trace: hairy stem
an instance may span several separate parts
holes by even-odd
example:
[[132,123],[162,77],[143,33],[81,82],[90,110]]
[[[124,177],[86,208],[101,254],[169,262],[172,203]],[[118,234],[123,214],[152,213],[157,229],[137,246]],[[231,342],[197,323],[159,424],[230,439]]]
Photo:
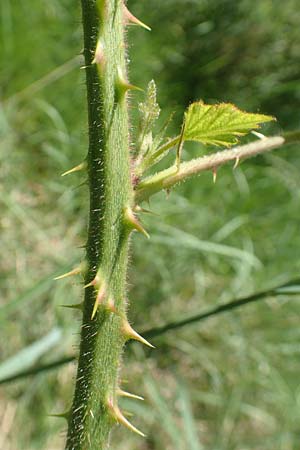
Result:
[[125,58],[123,6],[120,0],[81,0],[84,38],[84,54],[85,58],[89,133],[89,147],[87,161],[90,192],[90,210],[87,249],[87,261],[84,275],[86,284],[80,345],[80,351],[74,398],[68,421],[69,425],[66,446],[66,450],[101,450],[107,448],[110,430],[117,421],[113,406],[117,404],[118,380],[118,372],[123,345],[128,337],[124,331],[126,320],[126,275],[129,228],[124,218],[124,211],[132,204],[132,188],[130,178],[128,123],[126,92],[122,87],[121,73],[126,74]]
[[194,159],[188,162],[182,163],[178,166],[173,166],[141,181],[136,187],[135,201],[138,203],[147,199],[154,194],[165,189],[169,189],[180,182],[184,181],[189,178],[207,170],[215,170],[219,167],[231,161],[239,161],[271,150],[280,147],[285,143],[285,139],[280,136],[275,137],[265,138],[252,143],[222,151],[209,155]]

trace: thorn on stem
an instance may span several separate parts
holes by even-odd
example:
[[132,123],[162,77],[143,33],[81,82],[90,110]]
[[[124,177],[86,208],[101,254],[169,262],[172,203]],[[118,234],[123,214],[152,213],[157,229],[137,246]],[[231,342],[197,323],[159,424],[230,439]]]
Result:
[[266,139],[266,136],[263,134],[254,130],[252,130],[251,133],[260,139]]
[[93,308],[93,309],[91,317],[91,321],[95,317],[97,310],[100,304],[101,304],[105,297],[106,293],[106,283],[104,282],[102,282],[102,284],[99,288],[97,294],[97,295]]
[[57,418],[62,418],[68,421],[70,417],[71,411],[65,411],[67,412],[56,414],[51,414],[47,415],[50,417]]
[[101,70],[104,68],[105,62],[104,48],[104,44],[100,38],[99,37],[97,44],[93,60],[92,59],[92,64],[97,64]]
[[124,397],[139,400],[144,401],[144,398],[141,396],[136,395],[128,392],[121,389],[118,389],[117,391],[117,395],[121,397]]
[[184,121],[182,128],[176,152],[176,158],[175,162],[177,170],[178,172],[180,168],[182,149],[183,149],[184,139],[185,123]]
[[134,90],[143,91],[142,89],[129,83],[126,79],[121,68],[119,66],[117,69],[117,75],[115,83],[117,100],[119,101],[125,98],[126,92],[129,90]]
[[65,308],[74,309],[82,311],[83,309],[83,304],[81,303],[77,304],[65,305],[58,305],[61,307]]
[[140,335],[132,328],[127,319],[128,318],[124,318],[122,326],[122,330],[124,337],[128,340],[132,339],[138,341],[147,346],[151,348],[155,348],[153,345]]
[[71,276],[76,275],[82,272],[82,266],[79,266],[66,273],[61,275],[54,278],[54,280],[60,280]]
[[213,174],[213,182],[215,185],[217,178],[217,169],[215,166],[212,170]]
[[100,281],[101,283],[100,277],[97,273],[93,280],[87,284],[85,285],[84,286],[85,289],[89,287],[95,286],[93,287],[99,287],[100,285]]
[[111,414],[114,419],[114,420],[123,425],[130,430],[135,433],[145,438],[145,434],[143,433],[128,421],[121,411],[117,405],[114,405],[112,400],[108,400],[108,407]]
[[117,310],[116,309],[114,300],[110,297],[109,297],[105,305],[106,310],[112,313],[118,314]]
[[139,213],[151,214],[152,215],[159,216],[159,214],[152,211],[148,209],[142,208],[141,206],[137,205],[133,208],[134,212]]
[[238,167],[240,160],[240,159],[238,156],[235,161],[235,163],[233,167],[233,171],[234,170]]
[[141,21],[131,13],[125,5],[123,2],[123,15],[125,24],[131,23],[142,27],[149,31],[151,31],[151,28]]
[[82,163],[70,169],[62,174],[60,175],[63,177],[69,174],[79,171],[83,170],[87,167],[87,163],[85,162]]
[[125,225],[126,225],[132,229],[133,229],[141,233],[149,239],[150,237],[146,230],[143,227],[139,221],[134,214],[133,210],[129,207],[126,207],[124,211],[124,219]]

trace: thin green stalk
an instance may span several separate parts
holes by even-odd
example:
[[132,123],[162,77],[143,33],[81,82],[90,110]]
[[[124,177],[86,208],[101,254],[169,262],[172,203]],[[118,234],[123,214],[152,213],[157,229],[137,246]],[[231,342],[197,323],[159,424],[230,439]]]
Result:
[[171,188],[177,184],[191,177],[199,174],[204,171],[210,170],[215,171],[221,166],[231,161],[235,161],[236,165],[241,160],[281,147],[285,143],[285,139],[279,135],[275,137],[266,138],[241,146],[233,147],[233,148],[220,151],[216,153],[197,158],[187,162],[172,166],[146,178],[139,183],[136,187],[135,200],[137,204],[145,200],[149,200],[149,197],[162,190]]
[[292,281],[284,284],[275,288],[256,293],[239,299],[237,299],[210,309],[202,313],[196,314],[178,321],[168,323],[160,327],[152,328],[143,332],[144,337],[149,338],[154,338],[162,335],[170,331],[176,330],[192,324],[197,323],[211,317],[240,308],[248,304],[267,299],[267,298],[285,295],[289,296],[294,295],[299,296],[300,292],[299,285],[299,279]]
[[131,328],[126,318],[126,273],[128,257],[128,244],[130,232],[139,225],[132,212],[133,191],[131,181],[129,155],[129,131],[126,92],[131,86],[126,82],[126,74],[124,32],[124,4],[119,0],[81,0],[83,22],[89,132],[89,148],[87,160],[90,194],[90,209],[86,265],[84,276],[86,285],[84,302],[80,344],[80,351],[74,398],[68,421],[67,450],[101,450],[107,448],[111,429],[115,423],[125,420],[118,407],[118,372],[124,343],[131,338],[139,338]]
[[[149,329],[143,332],[143,336],[146,338],[154,338],[162,335],[170,331],[176,330],[188,325],[199,322],[204,320],[244,306],[248,304],[263,300],[272,296],[299,296],[300,292],[300,279],[294,279],[277,287],[265,290],[240,299],[236,299],[198,314],[185,318],[181,320],[168,323],[162,326]],[[0,384],[4,384],[18,380],[31,375],[34,375],[54,369],[68,363],[72,362],[77,358],[74,356],[69,356],[57,360],[50,363],[31,368],[31,369],[17,373],[6,378],[0,380]]]
[[[149,199],[149,197],[162,190],[171,188],[177,184],[191,177],[199,174],[204,171],[212,170],[215,178],[216,172],[219,167],[231,161],[235,161],[235,168],[241,160],[267,152],[280,147],[286,144],[291,144],[299,142],[300,138],[300,134],[299,130],[289,132],[285,133],[281,136],[265,137],[249,144],[243,145],[220,151],[216,153],[193,159],[193,160],[172,166],[153,175],[151,175],[139,182],[136,187],[135,199],[136,204]],[[164,152],[180,141],[180,135],[160,148],[157,152],[162,150]]]
[[13,374],[7,377],[0,379],[0,385],[17,381],[30,376],[34,376],[40,374],[44,372],[48,372],[56,369],[75,360],[76,360],[76,356],[72,355],[73,356],[67,356],[56,360],[49,363],[43,364],[36,366],[34,366],[29,369],[20,371]]

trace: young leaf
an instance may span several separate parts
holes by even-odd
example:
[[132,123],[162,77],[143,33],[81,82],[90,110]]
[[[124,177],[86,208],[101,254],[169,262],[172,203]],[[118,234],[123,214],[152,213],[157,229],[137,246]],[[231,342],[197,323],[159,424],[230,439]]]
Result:
[[189,141],[197,141],[209,145],[219,145],[229,147],[238,142],[238,137],[246,134],[252,130],[259,128],[259,124],[265,122],[275,120],[275,117],[259,114],[248,113],[238,109],[238,108],[232,104],[223,103],[216,105],[206,105],[202,100],[191,104],[185,114],[185,121],[184,140]]
[[151,80],[148,85],[147,93],[147,97],[145,102],[139,104],[139,110],[141,114],[140,133],[138,141],[138,153],[143,155],[148,152],[152,145],[152,130],[155,123],[159,116],[160,112],[160,108],[156,100],[156,86],[154,80]]

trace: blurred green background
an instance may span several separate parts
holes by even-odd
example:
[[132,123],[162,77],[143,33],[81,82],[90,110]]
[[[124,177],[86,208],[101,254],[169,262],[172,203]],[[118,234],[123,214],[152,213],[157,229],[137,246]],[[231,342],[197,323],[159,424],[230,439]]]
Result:
[[[75,174],[61,179],[60,174],[85,158],[87,146],[84,70],[79,69],[82,44],[79,0],[0,0],[0,196],[1,214],[0,305],[1,343],[0,379],[22,370],[73,354],[78,345],[79,315],[59,305],[76,303],[82,295],[80,280],[54,282],[53,277],[81,261],[86,235],[88,199],[84,176]],[[268,299],[167,334],[153,340],[156,350],[149,353],[135,344],[125,352],[122,376],[127,389],[146,397],[144,403],[124,402],[124,407],[135,414],[134,422],[149,436],[144,440],[116,427],[111,446],[117,450],[298,450],[300,446],[300,357],[299,296],[283,296]],[[160,215],[146,217],[145,225],[151,236],[149,243],[139,236],[134,236],[128,285],[131,319],[138,330],[164,324],[259,290],[277,285],[298,276],[300,267],[299,250],[300,151],[295,144],[243,163],[235,171],[229,166],[220,169],[215,186],[210,172],[173,190],[168,199],[163,192],[152,199],[151,208]],[[173,130],[177,133],[184,109],[192,100],[229,101],[246,110],[275,115],[279,122],[263,130],[270,135],[300,127],[300,13],[298,1],[204,0],[129,0],[129,8],[153,29],[150,33],[132,26],[128,33],[128,53],[131,81],[144,89],[153,77],[157,83],[163,121],[174,111]],[[67,410],[72,396],[75,365],[71,363],[27,378],[0,385],[0,450],[59,450],[63,448],[65,423],[48,415]],[[134,93],[130,101],[133,140],[137,127],[136,116],[137,104],[144,96]],[[197,146],[184,153],[185,160],[197,153]]]

